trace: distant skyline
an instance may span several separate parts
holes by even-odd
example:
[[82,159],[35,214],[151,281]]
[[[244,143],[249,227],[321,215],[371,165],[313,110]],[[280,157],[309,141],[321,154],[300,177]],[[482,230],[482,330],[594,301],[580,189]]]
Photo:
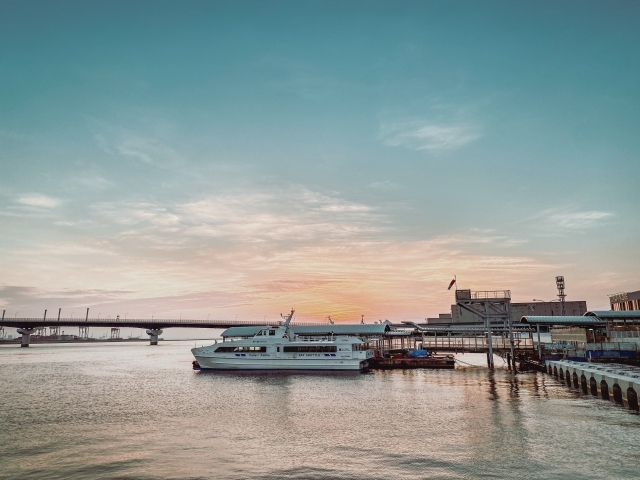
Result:
[[514,302],[556,298],[555,275],[565,275],[567,300],[586,300],[589,309],[608,309],[607,293],[640,289],[640,5],[636,2],[452,2],[448,1],[392,2],[161,2],[68,2],[2,1],[0,10],[0,308],[9,316],[40,316],[45,308],[83,316],[84,309],[106,316],[263,319],[295,308],[300,321],[359,321],[421,319],[449,311],[454,293],[446,288],[456,274],[460,287],[478,290],[511,289]]

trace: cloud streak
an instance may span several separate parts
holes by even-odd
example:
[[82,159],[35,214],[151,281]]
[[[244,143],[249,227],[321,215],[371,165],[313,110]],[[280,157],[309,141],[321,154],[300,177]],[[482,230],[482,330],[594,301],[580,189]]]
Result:
[[[456,235],[440,235],[429,240],[401,241],[394,233],[392,217],[372,206],[299,186],[290,186],[276,190],[242,189],[228,191],[177,204],[150,200],[105,202],[93,205],[89,218],[103,230],[81,236],[15,249],[0,262],[0,270],[20,272],[12,277],[10,286],[24,284],[37,271],[41,291],[64,277],[63,292],[84,291],[88,286],[98,285],[106,291],[123,292],[118,298],[88,290],[86,295],[50,293],[59,305],[45,299],[34,303],[44,308],[71,305],[100,305],[102,314],[173,315],[205,316],[210,308],[219,308],[219,315],[258,319],[296,305],[301,319],[318,321],[330,314],[339,321],[355,320],[361,315],[395,318],[422,311],[424,305],[448,303],[446,287],[453,271],[470,283],[505,289],[551,268],[543,262],[509,248],[519,241],[489,230],[472,230]],[[4,302],[18,302],[23,310],[30,301],[13,297]],[[493,285],[494,278],[510,278],[509,285]]]
[[57,198],[51,197],[43,194],[37,193],[31,193],[25,194],[19,196],[16,200],[17,203],[30,207],[49,209],[57,207],[61,204],[61,200]]
[[[313,241],[319,239],[329,239],[350,238],[361,234],[377,232],[384,228],[384,219],[369,206],[318,193],[301,187],[293,187],[276,192],[264,192],[240,190],[210,196],[194,201],[173,205],[165,205],[152,201],[105,203],[96,204],[92,209],[96,214],[117,224],[134,228],[139,231],[167,233],[179,231],[182,237],[204,237],[233,240],[240,243]],[[376,220],[381,220],[376,227]]]
[[559,229],[561,231],[579,231],[594,228],[605,225],[607,221],[612,219],[615,215],[615,213],[595,210],[587,211],[576,211],[570,207],[555,208],[546,209],[537,213],[529,218],[532,220],[541,220],[545,224],[547,228]]
[[399,146],[418,151],[445,151],[458,149],[482,137],[478,128],[471,124],[465,123],[449,124],[428,122],[417,120],[395,122],[383,122],[380,126],[380,136],[386,145],[395,147]]

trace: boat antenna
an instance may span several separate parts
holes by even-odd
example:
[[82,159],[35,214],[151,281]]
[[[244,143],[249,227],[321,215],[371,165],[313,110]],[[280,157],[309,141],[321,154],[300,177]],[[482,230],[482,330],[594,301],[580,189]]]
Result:
[[291,342],[292,338],[290,330],[289,325],[293,317],[295,311],[293,308],[290,313],[287,317],[284,317],[281,313],[281,317],[285,319],[284,327],[286,331],[286,332],[287,337]]

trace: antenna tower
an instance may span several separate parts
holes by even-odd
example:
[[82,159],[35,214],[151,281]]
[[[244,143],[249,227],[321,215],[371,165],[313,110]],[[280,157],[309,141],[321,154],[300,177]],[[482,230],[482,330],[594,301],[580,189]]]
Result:
[[565,316],[566,315],[565,304],[565,299],[566,295],[564,291],[565,286],[564,277],[562,276],[557,276],[556,279],[556,283],[558,291],[558,297],[561,304],[561,316]]

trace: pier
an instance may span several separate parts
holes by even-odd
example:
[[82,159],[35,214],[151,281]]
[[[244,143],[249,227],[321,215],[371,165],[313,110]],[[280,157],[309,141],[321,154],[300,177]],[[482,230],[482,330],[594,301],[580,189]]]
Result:
[[569,387],[580,390],[585,394],[589,393],[593,396],[607,400],[612,400],[619,404],[623,404],[633,410],[639,410],[638,395],[640,388],[640,368],[621,364],[601,364],[578,362],[567,360],[547,360],[545,363],[548,374],[554,375],[562,381]]

